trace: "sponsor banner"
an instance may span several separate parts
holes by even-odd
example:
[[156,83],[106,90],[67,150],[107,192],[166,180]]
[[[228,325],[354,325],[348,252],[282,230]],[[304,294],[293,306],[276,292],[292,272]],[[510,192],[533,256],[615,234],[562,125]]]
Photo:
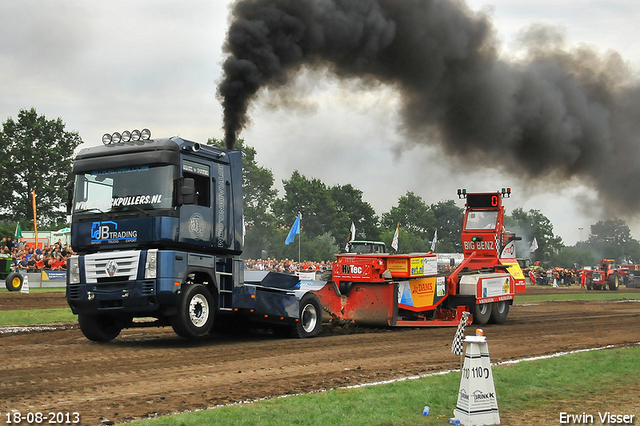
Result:
[[59,280],[66,281],[66,271],[60,270],[42,270],[41,273],[41,280],[45,281],[46,280]]
[[511,295],[505,295],[501,296],[485,298],[481,298],[477,300],[477,304],[491,303],[496,302],[509,300],[513,300],[515,296]]
[[481,281],[482,296],[483,298],[499,296],[511,293],[510,292],[510,278],[507,276],[501,276],[503,277],[489,278],[482,278]]
[[399,283],[398,298],[398,302],[401,304],[417,308],[428,307],[434,305],[434,297],[436,290],[436,277],[429,277]]
[[456,266],[460,264],[464,259],[464,254],[460,253],[438,253],[437,256],[437,264],[440,265],[450,265],[451,261],[451,259],[454,259],[454,263]]
[[410,276],[415,277],[413,276],[435,275],[437,272],[437,256],[432,256],[428,257],[410,258],[411,265]]
[[301,281],[305,280],[306,281],[310,281],[315,280],[316,274],[315,272],[296,272],[295,274],[298,276]]
[[392,275],[400,273],[403,274],[407,272],[407,266],[408,258],[387,258],[387,267],[392,274]]
[[509,265],[508,269],[507,270],[513,277],[517,282],[522,281],[526,280],[525,279],[522,269],[521,270],[519,263],[515,260],[511,260],[513,259],[507,260],[509,261],[502,259],[501,258],[500,263],[504,265]]

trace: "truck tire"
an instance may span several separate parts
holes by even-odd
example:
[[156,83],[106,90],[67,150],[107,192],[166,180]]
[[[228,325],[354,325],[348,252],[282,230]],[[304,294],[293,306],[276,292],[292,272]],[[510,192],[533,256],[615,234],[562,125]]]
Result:
[[614,274],[609,277],[609,279],[608,286],[610,291],[617,291],[619,287],[619,276],[616,274]]
[[483,325],[487,324],[491,316],[492,312],[492,303],[485,303],[483,304],[476,304],[472,307],[471,311],[473,315],[473,324]]
[[592,290],[592,281],[589,277],[586,281],[586,289],[588,290]]
[[506,320],[509,312],[510,304],[506,301],[500,301],[492,303],[491,314],[489,322],[497,324],[503,324]]
[[12,272],[14,273],[9,274],[5,280],[5,284],[8,291],[20,291],[22,287],[23,283],[23,277],[20,273],[16,272]]
[[120,333],[122,329],[121,325],[115,318],[105,315],[78,314],[78,319],[79,325],[82,332],[87,339],[97,342],[108,342],[116,338]]
[[171,318],[171,325],[176,334],[184,338],[191,339],[195,339],[200,338],[208,334],[213,325],[215,314],[215,307],[213,298],[207,288],[202,284],[184,286],[181,300],[178,309],[178,313]]
[[296,322],[292,329],[293,337],[302,338],[308,338],[316,336],[319,332],[322,326],[322,308],[319,299],[314,294],[306,294],[301,298],[299,305],[299,321]]

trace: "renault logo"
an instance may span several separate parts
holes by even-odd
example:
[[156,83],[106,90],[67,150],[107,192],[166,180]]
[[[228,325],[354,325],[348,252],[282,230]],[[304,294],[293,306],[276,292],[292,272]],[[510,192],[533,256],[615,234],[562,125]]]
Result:
[[118,265],[116,261],[112,259],[107,262],[105,269],[106,273],[111,277],[115,275],[118,270]]

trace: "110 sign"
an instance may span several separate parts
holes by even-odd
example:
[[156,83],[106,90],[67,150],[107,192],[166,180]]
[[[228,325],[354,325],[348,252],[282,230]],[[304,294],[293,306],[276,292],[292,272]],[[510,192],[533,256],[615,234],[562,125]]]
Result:
[[469,379],[470,377],[475,378],[489,378],[490,373],[489,368],[477,366],[479,367],[469,368],[463,368],[462,374],[464,379]]

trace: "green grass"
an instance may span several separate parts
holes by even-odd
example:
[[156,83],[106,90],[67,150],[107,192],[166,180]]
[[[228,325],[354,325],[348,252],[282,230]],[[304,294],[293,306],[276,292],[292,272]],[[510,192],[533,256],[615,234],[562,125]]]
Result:
[[78,318],[72,313],[70,308],[58,308],[56,309],[40,309],[18,310],[0,311],[0,326],[15,325],[32,325],[45,324],[55,322],[75,322]]
[[533,294],[529,295],[521,293],[516,294],[514,304],[519,304],[537,302],[562,301],[583,301],[606,300],[621,300],[625,299],[630,300],[636,300],[640,299],[640,293],[623,293],[612,291],[586,291],[582,293],[566,294]]
[[[29,283],[29,292],[32,293],[58,292],[65,292],[67,288],[63,287],[36,287],[37,283]],[[3,286],[0,290],[0,294],[5,293],[11,293]]]
[[[460,377],[458,371],[448,374],[389,384],[353,389],[338,389],[320,393],[268,400],[146,420],[132,423],[137,426],[186,426],[208,424],[239,426],[312,425],[376,425],[380,426],[429,425],[445,425],[456,404]],[[625,387],[640,382],[640,370],[637,365],[640,354],[640,347],[626,349],[602,350],[568,355],[550,359],[525,362],[510,366],[493,367],[494,381],[500,412],[518,413],[533,410],[542,413],[551,413],[557,418],[558,401],[565,401],[564,411],[582,412],[582,401],[599,400],[599,395],[622,394]],[[432,410],[429,416],[422,416],[422,408],[428,404]],[[602,406],[612,411],[615,407]]]

